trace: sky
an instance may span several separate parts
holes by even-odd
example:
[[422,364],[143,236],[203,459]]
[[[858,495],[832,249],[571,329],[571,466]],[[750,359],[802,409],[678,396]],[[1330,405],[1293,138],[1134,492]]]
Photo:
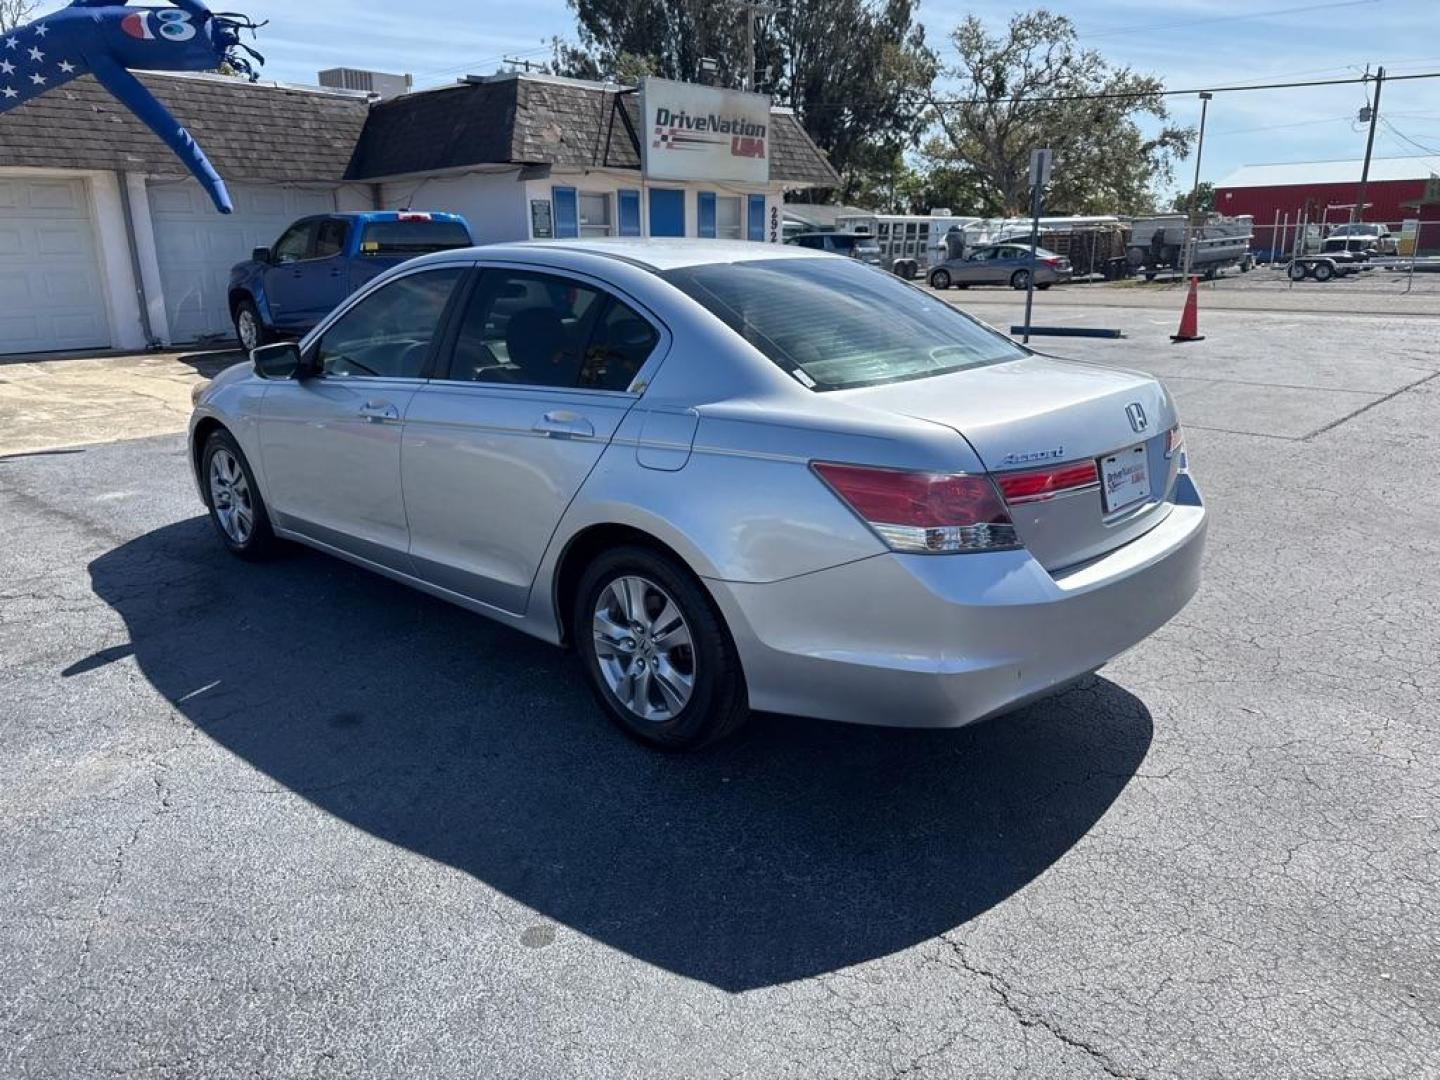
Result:
[[[1050,8],[1071,16],[1084,42],[1115,62],[1161,77],[1169,89],[1186,90],[1225,85],[1346,77],[1383,64],[1389,74],[1440,72],[1440,0],[1166,0],[1051,0]],[[265,78],[312,84],[320,68],[346,66],[414,74],[419,86],[442,85],[468,73],[488,74],[501,69],[503,56],[542,61],[549,58],[551,37],[574,37],[575,17],[563,0],[228,0],[218,6],[270,21],[254,44],[266,57]],[[1215,181],[1242,164],[1361,158],[1366,130],[1355,120],[1367,91],[1355,86],[1218,94],[1211,103],[1201,170],[1202,179]],[[1386,83],[1375,156],[1426,158],[1428,167],[1440,174],[1440,79]],[[920,0],[918,19],[942,61],[953,55],[948,32],[970,12],[997,29],[1023,4],[990,0]],[[1170,99],[1175,121],[1198,125],[1200,101],[1189,95]],[[1193,157],[1170,187],[1188,187],[1194,176]],[[50,0],[44,10],[64,5]]]

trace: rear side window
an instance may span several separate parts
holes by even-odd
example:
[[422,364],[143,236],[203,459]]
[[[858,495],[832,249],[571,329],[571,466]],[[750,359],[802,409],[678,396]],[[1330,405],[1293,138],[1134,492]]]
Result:
[[327,219],[319,224],[314,251],[314,258],[328,258],[340,255],[344,251],[349,227],[345,221],[337,219]]
[[486,270],[461,319],[450,369],[450,379],[504,384],[575,387],[578,383],[586,346],[605,299],[600,291],[570,279],[524,271]]
[[623,391],[628,388],[658,343],[658,333],[649,322],[620,301],[611,298],[592,335],[581,373],[579,385],[584,388]]
[[1020,358],[1027,352],[1001,335],[966,316],[948,304],[860,261],[793,258],[704,265],[668,271],[661,276],[712,312],[752,346],[808,386],[822,391],[920,378]]
[[411,221],[393,220],[366,223],[361,243],[361,254],[371,256],[403,255],[410,256],[471,246],[472,241],[464,225],[459,222],[435,220],[428,221],[420,220]]

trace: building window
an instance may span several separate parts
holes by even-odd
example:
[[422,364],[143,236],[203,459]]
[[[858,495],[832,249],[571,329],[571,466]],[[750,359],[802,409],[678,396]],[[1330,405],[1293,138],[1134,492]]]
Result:
[[595,193],[581,192],[579,196],[579,236],[584,237],[602,237],[612,235],[613,231],[611,208],[611,196],[607,193]]
[[742,225],[742,199],[738,196],[717,196],[715,202],[715,218],[716,236],[720,239],[740,240],[743,236]]

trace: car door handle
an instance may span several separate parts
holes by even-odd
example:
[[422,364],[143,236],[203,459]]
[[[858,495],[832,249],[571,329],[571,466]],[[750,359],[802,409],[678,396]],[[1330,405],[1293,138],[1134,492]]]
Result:
[[594,426],[583,416],[568,410],[556,410],[545,414],[533,427],[534,432],[553,437],[594,437]]
[[359,409],[359,416],[375,423],[396,422],[401,418],[397,407],[387,402],[373,401],[365,404]]

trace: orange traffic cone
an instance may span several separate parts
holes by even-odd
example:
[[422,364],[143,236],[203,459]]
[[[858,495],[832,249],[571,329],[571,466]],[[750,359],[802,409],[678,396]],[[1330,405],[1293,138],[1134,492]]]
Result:
[[1173,343],[1191,342],[1205,340],[1198,332],[1198,276],[1191,276],[1188,294],[1177,334],[1170,336]]

